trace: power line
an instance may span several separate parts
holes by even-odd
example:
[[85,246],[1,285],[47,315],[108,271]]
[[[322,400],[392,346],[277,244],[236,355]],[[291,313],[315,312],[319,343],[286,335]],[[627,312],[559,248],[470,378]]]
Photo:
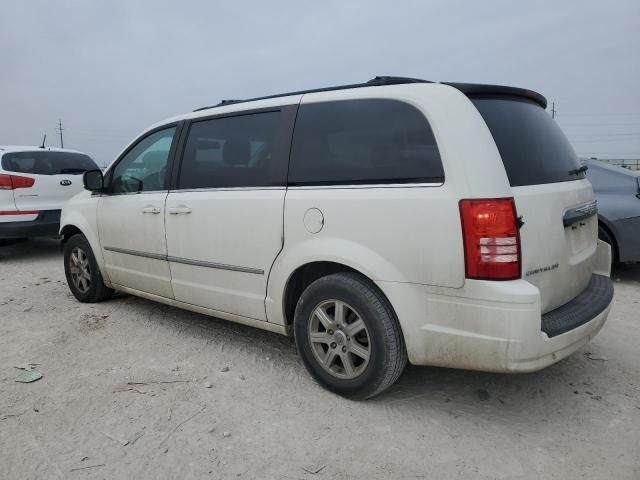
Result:
[[63,128],[61,119],[59,119],[58,126],[57,128],[59,133],[60,139],[60,148],[64,148],[63,137]]
[[615,133],[600,133],[596,132],[588,133],[574,133],[568,132],[566,136],[575,137],[600,138],[601,137],[633,137],[640,136],[640,132]]
[[601,122],[591,123],[579,123],[567,122],[560,117],[559,122],[566,127],[595,127],[608,126],[621,127],[636,126],[640,125],[640,122],[613,123],[605,123]]
[[595,117],[606,116],[604,117],[611,116],[640,116],[640,112],[627,112],[625,113],[619,112],[615,113],[581,113],[567,114],[563,114],[563,118],[566,117]]

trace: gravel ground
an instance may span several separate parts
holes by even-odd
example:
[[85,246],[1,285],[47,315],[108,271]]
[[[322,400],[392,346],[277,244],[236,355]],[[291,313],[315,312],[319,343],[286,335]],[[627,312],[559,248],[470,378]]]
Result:
[[[608,322],[595,341],[565,360],[539,373],[516,375],[487,374],[446,369],[409,367],[394,388],[367,403],[348,401],[323,390],[309,378],[288,338],[123,295],[98,305],[80,305],[66,288],[57,240],[34,240],[0,248],[0,479],[63,478],[125,478],[406,479],[414,478],[543,479],[640,479],[640,266],[625,266],[614,271],[616,300]],[[14,366],[33,362],[43,378],[31,384],[16,383]]]

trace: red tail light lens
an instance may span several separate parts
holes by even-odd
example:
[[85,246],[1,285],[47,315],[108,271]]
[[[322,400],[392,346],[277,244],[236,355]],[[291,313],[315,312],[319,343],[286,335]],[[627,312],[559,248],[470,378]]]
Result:
[[515,205],[513,198],[503,198],[501,199],[462,200],[459,203],[462,225],[465,254],[466,277],[472,279],[495,280],[511,280],[521,278],[521,252]]
[[11,175],[0,175],[0,189],[9,190],[20,188],[29,188],[33,186],[35,182],[35,178],[26,177]]

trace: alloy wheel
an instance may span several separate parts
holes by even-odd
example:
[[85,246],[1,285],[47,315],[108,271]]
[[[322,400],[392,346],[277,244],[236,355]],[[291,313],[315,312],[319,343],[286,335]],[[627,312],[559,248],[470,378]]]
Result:
[[371,354],[371,339],[364,321],[354,308],[345,302],[337,300],[328,300],[318,305],[313,311],[309,319],[309,338],[314,356],[323,369],[335,377],[342,379],[353,379],[359,376],[367,367]]
[[91,268],[87,254],[79,247],[74,247],[69,257],[69,264],[70,272],[73,283],[77,290],[84,294],[91,288]]

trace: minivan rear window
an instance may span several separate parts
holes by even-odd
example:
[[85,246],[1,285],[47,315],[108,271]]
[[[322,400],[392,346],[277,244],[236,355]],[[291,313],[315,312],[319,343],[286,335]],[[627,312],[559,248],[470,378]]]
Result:
[[3,169],[9,172],[43,175],[76,174],[80,174],[86,171],[91,170],[98,169],[98,167],[90,157],[80,153],[48,151],[15,152],[10,152],[3,155],[1,164]]
[[445,178],[438,147],[427,119],[418,109],[404,102],[387,99],[360,99],[311,103],[301,105],[296,121],[293,140],[289,172],[289,185],[375,184],[382,183],[441,183]]
[[494,139],[501,156],[511,187],[571,181],[584,178],[584,173],[575,173],[580,166],[579,161],[571,145],[555,121],[540,105],[528,99],[507,96],[483,97],[471,98],[486,123]]

